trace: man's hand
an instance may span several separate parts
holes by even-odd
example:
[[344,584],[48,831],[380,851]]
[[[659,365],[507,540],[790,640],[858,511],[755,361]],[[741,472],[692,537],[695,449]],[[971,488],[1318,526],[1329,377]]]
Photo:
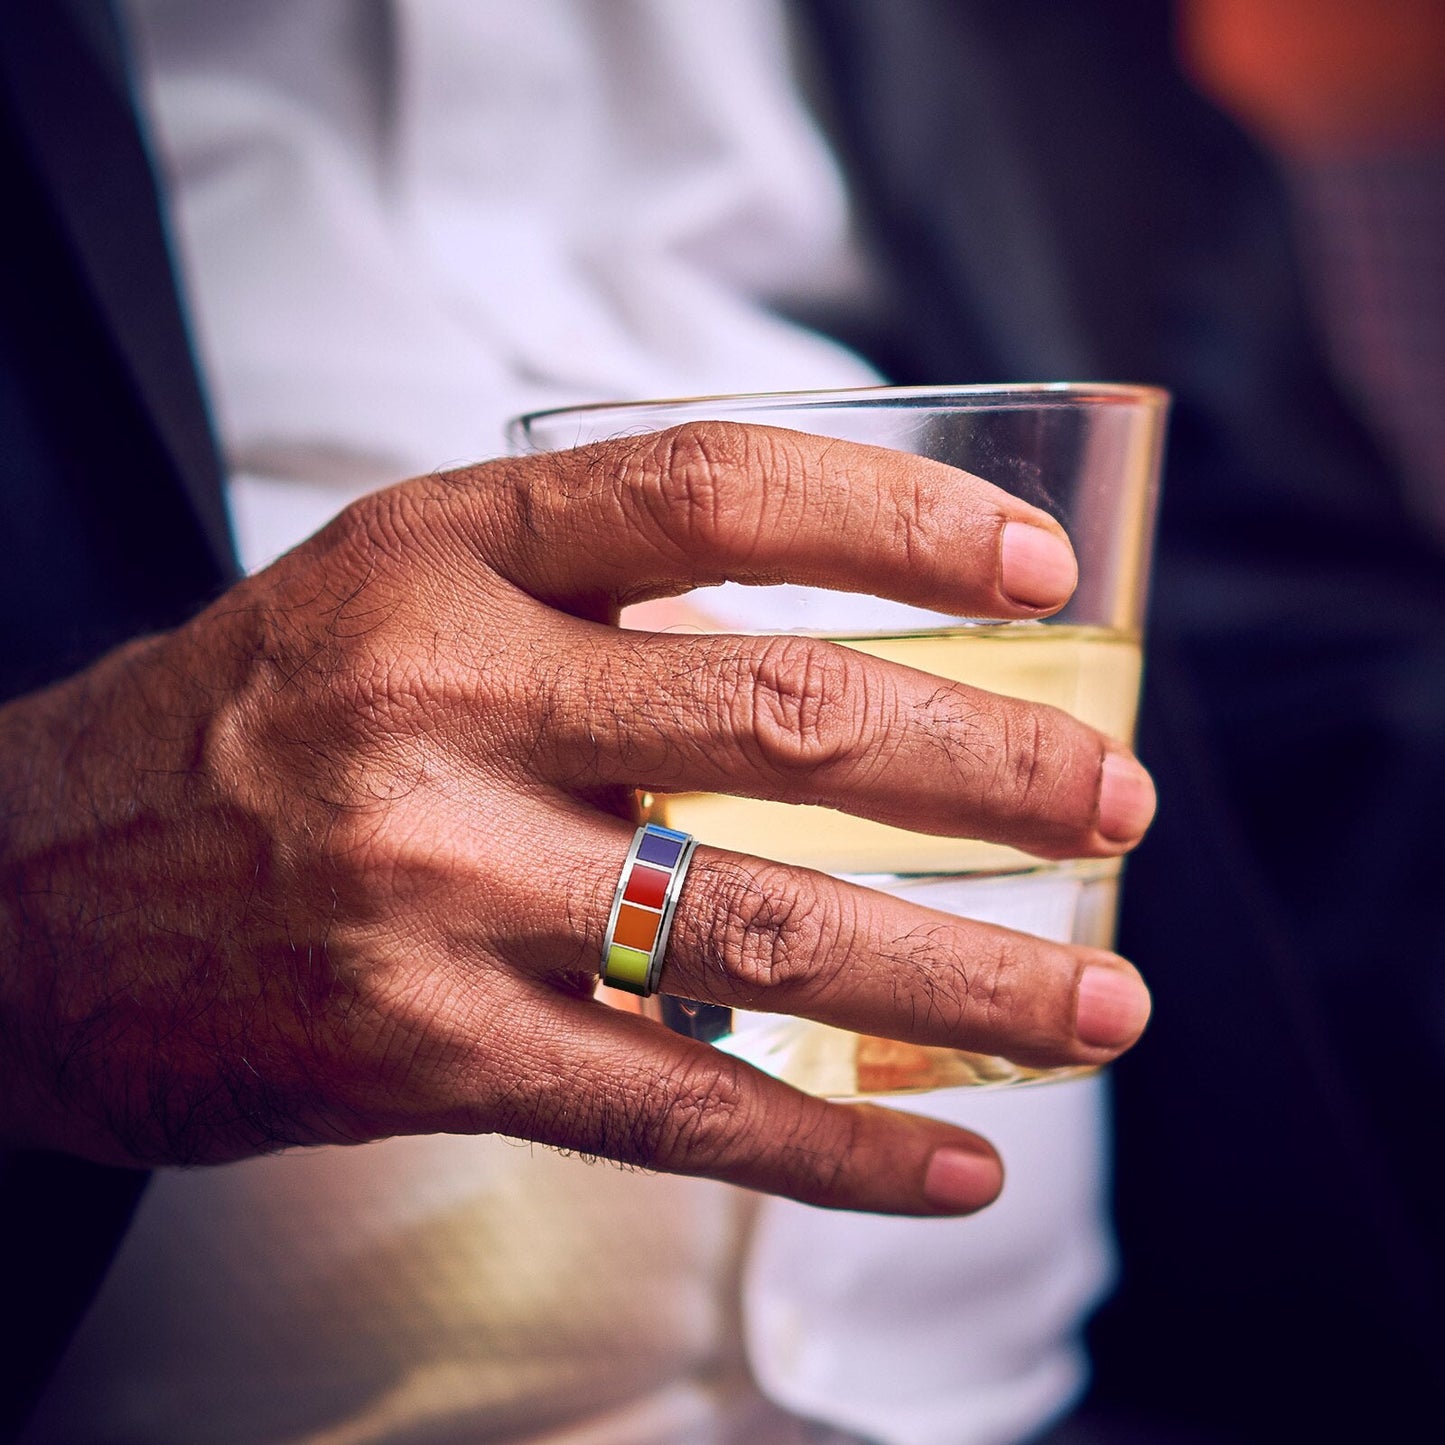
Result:
[[[631,829],[631,789],[714,790],[829,805],[920,830],[1001,840],[1049,857],[1114,856],[1137,842],[1154,808],[1149,778],[1120,746],[1056,710],[983,694],[812,639],[647,634],[616,629],[620,605],[723,580],[792,581],[874,593],[957,615],[1035,617],[1060,607],[1073,587],[1072,557],[1055,522],[985,483],[916,457],[762,428],[697,423],[666,433],[419,479],[373,495],[175,633],[135,642],[69,682],[0,710],[0,1131],[6,1141],[114,1162],[210,1162],[300,1143],[353,1142],[396,1133],[495,1131],[659,1169],[704,1174],[822,1204],[903,1213],[953,1213],[989,1202],[1002,1177],[987,1143],[938,1121],[807,1097],[722,1053],[591,999],[602,936]],[[662,987],[698,1000],[797,1014],[890,1037],[1004,1054],[1035,1065],[1106,1062],[1135,1039],[1148,1012],[1147,992],[1124,960],[930,912],[814,873],[700,847],[684,889]]]

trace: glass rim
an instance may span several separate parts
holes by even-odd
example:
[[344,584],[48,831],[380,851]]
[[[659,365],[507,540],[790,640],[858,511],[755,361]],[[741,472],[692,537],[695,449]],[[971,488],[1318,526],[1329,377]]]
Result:
[[515,441],[529,439],[534,425],[561,417],[615,414],[620,418],[666,409],[686,410],[724,402],[732,411],[863,407],[881,402],[912,404],[967,402],[979,409],[1003,409],[1092,403],[1166,407],[1172,398],[1166,388],[1149,384],[1065,381],[1057,382],[893,386],[887,384],[845,388],[706,395],[626,401],[600,401],[541,409],[516,416],[507,423],[508,439]]

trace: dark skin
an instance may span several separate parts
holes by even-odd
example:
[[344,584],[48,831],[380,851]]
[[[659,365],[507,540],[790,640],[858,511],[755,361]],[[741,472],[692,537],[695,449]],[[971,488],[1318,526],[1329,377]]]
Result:
[[[981,481],[915,457],[761,428],[706,424],[410,481],[372,496],[176,632],[137,641],[60,686],[0,709],[5,828],[0,853],[0,1140],[125,1164],[220,1162],[292,1144],[355,1142],[399,1133],[495,1132],[845,1208],[916,1214],[966,1213],[998,1194],[1001,1166],[987,1141],[949,1125],[875,1107],[816,1101],[719,1052],[592,999],[602,932],[631,831],[631,789],[704,789],[826,805],[919,830],[1009,842],[1045,857],[1113,857],[1135,844],[1153,812],[1152,784],[1124,748],[1056,710],[993,696],[812,640],[682,636],[618,631],[620,606],[711,582],[788,580],[879,594],[954,614],[1034,618],[1063,605],[1072,584],[1068,550],[1053,520]],[[813,873],[700,847],[682,895],[662,987],[695,999],[800,1015],[899,1039],[999,1053],[1033,1065],[1104,1064],[1135,1040],[1148,1014],[1147,992],[1125,960],[932,912]]]

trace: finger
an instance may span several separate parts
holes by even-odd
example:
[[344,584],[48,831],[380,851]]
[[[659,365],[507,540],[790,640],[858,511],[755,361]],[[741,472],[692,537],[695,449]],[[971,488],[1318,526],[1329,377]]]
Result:
[[542,747],[527,758],[528,770],[572,788],[624,783],[658,792],[709,791],[832,807],[918,832],[984,838],[1056,858],[1117,855],[1137,843],[1153,815],[1155,798],[1150,777],[1123,746],[1060,710],[990,693],[823,641],[804,637],[679,636],[630,632],[567,622],[569,634],[583,626],[585,642],[559,648],[538,665],[539,690],[547,699]]
[[[672,994],[731,1007],[796,1015],[873,1035],[1000,1055],[1029,1066],[1098,1065],[1113,1059],[1141,1034],[1149,1012],[1149,994],[1130,963],[1103,950],[1053,942],[930,909],[815,872],[699,846],[681,891],[665,956],[661,988]],[[489,916],[509,920],[507,936],[490,944],[516,970],[577,989],[597,974],[607,920],[632,831],[626,825],[580,809],[559,812],[545,828],[532,822],[509,841],[492,825],[490,844],[507,852],[512,868],[483,887],[462,880],[454,902],[438,901],[436,916],[475,917],[482,897]],[[453,952],[477,951],[460,939]]]
[[456,474],[462,496],[481,508],[472,525],[485,531],[486,556],[502,574],[534,596],[559,605],[605,594],[617,602],[630,602],[728,580],[763,583],[790,581],[882,596],[955,615],[1017,618],[1054,611],[1068,599],[1077,581],[1077,567],[1061,526],[1046,514],[972,474],[910,454],[770,427],[706,422],[523,460],[503,472],[494,465]]
[[[468,1103],[464,1115],[446,1122],[449,1128],[493,1130],[656,1170],[705,1176],[827,1207],[907,1215],[970,1213],[994,1200],[1002,1185],[1002,1165],[986,1140],[947,1124],[872,1106],[832,1104],[798,1092],[722,1052],[675,1035],[659,1025],[588,1000],[561,995],[535,981],[499,1011],[492,996],[479,1011],[467,1064],[455,1081]],[[495,1065],[501,1049],[511,1057],[504,1077]]]
[[680,897],[662,972],[662,990],[684,997],[763,1012],[796,1015],[869,1034],[996,1055],[1033,1067],[1105,1064],[1137,1040],[1150,1014],[1149,994],[1133,965],[1108,951],[1052,941],[931,909],[811,871],[699,847]]

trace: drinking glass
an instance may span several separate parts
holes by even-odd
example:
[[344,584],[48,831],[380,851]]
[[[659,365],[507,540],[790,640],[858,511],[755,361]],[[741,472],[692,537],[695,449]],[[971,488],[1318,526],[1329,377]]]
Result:
[[[761,424],[898,449],[972,473],[1052,514],[1069,533],[1079,565],[1078,589],[1063,610],[1043,622],[948,616],[881,599],[792,585],[754,587],[729,583],[625,610],[623,627],[816,636],[955,681],[1059,707],[1121,741],[1132,744],[1141,675],[1141,630],[1168,395],[1157,388],[1108,384],[1053,383],[1003,386],[887,387],[581,406],[529,414],[510,424],[514,451],[551,451],[706,419]],[[1000,843],[919,834],[826,809],[715,794],[641,795],[639,817],[693,834],[710,845],[821,870],[935,909],[1061,941],[1109,948],[1115,932],[1121,860],[1043,861]],[[859,1035],[821,1023],[660,996],[644,1007],[678,1031],[710,1042],[800,1088],[832,1097],[914,1092],[961,1085],[1000,1085],[1067,1077],[1087,1069],[1029,1069],[1002,1058]]]

